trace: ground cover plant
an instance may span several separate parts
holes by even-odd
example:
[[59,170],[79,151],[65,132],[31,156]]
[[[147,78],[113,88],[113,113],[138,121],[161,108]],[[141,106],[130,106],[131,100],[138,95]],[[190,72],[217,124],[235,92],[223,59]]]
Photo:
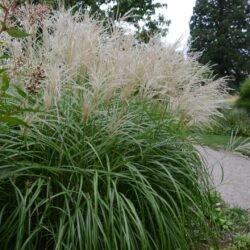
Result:
[[211,192],[211,198],[214,203],[214,209],[212,213],[213,218],[221,228],[220,232],[219,241],[219,245],[218,249],[225,250],[248,250],[250,246],[250,211],[237,207],[228,207],[217,192]]
[[198,63],[196,54],[185,59],[182,54],[175,52],[175,48],[164,47],[156,36],[147,44],[139,43],[133,36],[125,35],[119,27],[112,24],[109,30],[88,16],[68,11],[50,11],[42,5],[22,7],[15,12],[16,21],[31,35],[24,39],[11,39],[4,34],[0,34],[12,59],[6,61],[12,83],[16,83],[19,90],[17,94],[25,96],[27,100],[21,102],[15,98],[5,101],[10,102],[14,101],[27,111],[16,114],[25,123],[20,125],[0,123],[0,242],[2,249],[182,249],[193,248],[202,242],[211,242],[215,236],[216,224],[211,214],[213,204],[211,200],[209,178],[206,169],[194,147],[186,139],[185,131],[187,126],[202,126],[209,123],[216,116],[225,94],[223,79],[214,79],[208,66],[203,66]]

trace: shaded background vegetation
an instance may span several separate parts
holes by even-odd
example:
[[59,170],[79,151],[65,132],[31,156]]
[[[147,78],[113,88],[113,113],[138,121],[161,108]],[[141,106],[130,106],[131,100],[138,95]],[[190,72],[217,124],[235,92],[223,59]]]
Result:
[[[133,0],[92,0],[85,1],[81,0],[68,0],[70,1],[64,1],[65,8],[66,7],[78,6],[78,8],[83,8],[83,10],[88,10],[91,14],[95,14],[97,16],[102,19],[115,20],[121,17],[126,16],[129,12],[129,14],[125,21],[132,25],[132,27],[136,30],[138,39],[147,43],[151,37],[159,32],[163,36],[167,35],[168,26],[170,22],[164,15],[158,14],[156,16],[156,11],[161,8],[167,8],[167,4],[162,4],[157,1],[149,0],[139,0],[141,1]],[[54,8],[58,7],[58,0],[36,0],[32,1],[22,0],[18,0],[19,4],[30,2],[35,4],[42,3],[50,5]]]
[[237,90],[244,80],[250,73],[250,6],[249,1],[245,0],[197,0],[194,9],[193,15],[190,22],[190,32],[191,36],[190,43],[190,51],[201,51],[202,54],[199,60],[203,64],[208,63],[212,64],[214,72],[220,77],[225,76],[229,78],[229,86]]

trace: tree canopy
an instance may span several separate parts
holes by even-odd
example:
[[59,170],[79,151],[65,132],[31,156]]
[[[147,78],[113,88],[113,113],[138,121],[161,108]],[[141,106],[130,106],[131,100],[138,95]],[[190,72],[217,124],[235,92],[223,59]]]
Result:
[[[64,3],[66,7],[78,6],[88,10],[93,14],[98,14],[101,18],[116,19],[125,15],[130,11],[130,13],[126,21],[134,26],[137,32],[138,38],[146,42],[148,41],[149,37],[159,32],[163,36],[165,36],[167,32],[170,21],[166,19],[163,15],[157,13],[157,9],[163,8],[167,8],[167,4],[162,4],[157,1],[151,0],[69,0],[65,0]],[[20,0],[17,2],[22,3],[29,2],[36,3],[45,3],[51,5],[56,8],[58,1],[56,0]]]
[[219,76],[227,76],[231,78],[230,85],[232,87],[239,87],[239,84],[249,75],[250,63],[250,6],[247,0],[197,0],[190,22],[190,29],[191,33],[190,48],[191,51],[203,51],[202,55],[200,59],[200,63],[212,63],[215,73]]

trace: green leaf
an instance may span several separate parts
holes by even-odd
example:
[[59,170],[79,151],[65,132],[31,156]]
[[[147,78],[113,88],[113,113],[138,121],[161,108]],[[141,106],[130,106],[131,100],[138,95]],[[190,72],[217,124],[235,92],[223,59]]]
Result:
[[16,117],[8,116],[2,116],[4,117],[0,117],[0,122],[4,122],[9,124],[12,125],[21,125],[28,126],[28,124],[22,120]]
[[19,86],[15,85],[14,87],[19,95],[20,96],[26,99],[28,96]]
[[25,109],[21,109],[19,112],[19,113],[24,112],[31,112],[35,113],[42,112],[38,109],[27,108]]
[[0,8],[5,9],[7,8],[2,4],[0,2]]
[[1,70],[0,68],[0,74],[1,74],[7,70],[6,68],[2,68]]
[[7,26],[6,27],[6,23],[4,21],[0,21],[0,22],[2,26],[2,31],[5,31]]
[[9,87],[9,83],[10,81],[8,76],[6,72],[5,71],[2,75],[2,84],[1,89],[4,93],[5,92],[7,91]]
[[4,55],[0,56],[0,60],[3,59],[8,59],[12,58],[8,55],[6,54],[2,54]]
[[29,36],[29,34],[17,28],[8,28],[6,31],[11,37],[16,38],[23,38]]
[[[34,98],[30,95],[29,95],[21,88],[17,85],[13,85],[13,86],[15,89],[18,95],[18,97],[20,97],[24,98],[30,102],[30,103],[34,103],[35,102]],[[37,109],[36,111],[33,109],[31,110],[37,112]],[[20,99],[18,98],[17,98],[18,100]]]

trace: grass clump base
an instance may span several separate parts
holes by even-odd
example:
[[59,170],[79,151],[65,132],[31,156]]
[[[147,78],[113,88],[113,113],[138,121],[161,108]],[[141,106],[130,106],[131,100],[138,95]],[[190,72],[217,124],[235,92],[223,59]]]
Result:
[[196,240],[208,237],[209,196],[207,190],[207,176],[196,152],[191,145],[183,141],[181,127],[171,115],[165,112],[161,106],[134,103],[129,106],[112,105],[111,110],[106,108],[84,121],[79,104],[72,96],[65,96],[65,102],[59,103],[58,107],[49,113],[35,114],[35,121],[32,126],[23,130],[16,127],[8,128],[8,133],[5,133],[1,124],[0,145],[0,164],[1,168],[0,187],[0,242],[3,249],[161,249],[183,249],[194,244]]

